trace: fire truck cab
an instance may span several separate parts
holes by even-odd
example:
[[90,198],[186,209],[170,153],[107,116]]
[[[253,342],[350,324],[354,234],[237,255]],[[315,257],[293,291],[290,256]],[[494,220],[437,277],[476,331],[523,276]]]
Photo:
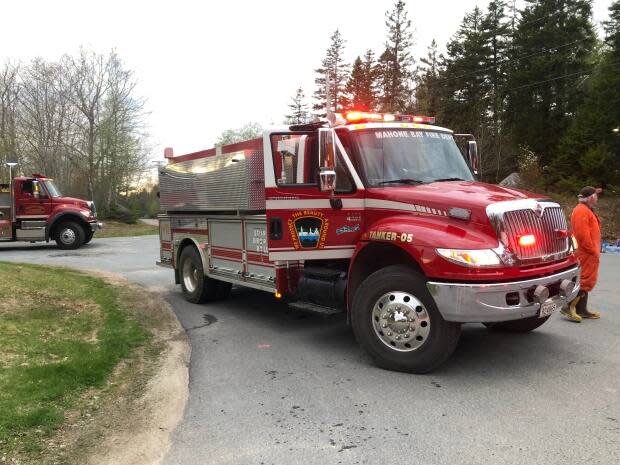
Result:
[[[233,284],[269,291],[296,309],[327,314],[347,311],[356,339],[378,365],[390,369],[420,373],[431,371],[445,361],[455,349],[463,323],[482,323],[496,329],[525,332],[537,328],[579,291],[579,269],[573,254],[566,220],[559,205],[534,193],[477,182],[475,176],[479,160],[474,137],[436,126],[433,118],[353,112],[337,122],[305,124],[267,130],[261,138],[176,157],[168,150],[168,164],[160,169],[160,265],[171,266],[187,300],[197,303],[224,298]],[[455,137],[466,137],[466,154],[460,152]]]
[[24,241],[31,242],[55,240],[58,246],[63,249],[75,249],[87,243],[92,239],[94,232],[102,227],[102,223],[98,222],[94,202],[63,196],[52,180],[41,174],[34,174],[30,176],[23,176],[12,178],[10,184],[0,184],[0,241]]

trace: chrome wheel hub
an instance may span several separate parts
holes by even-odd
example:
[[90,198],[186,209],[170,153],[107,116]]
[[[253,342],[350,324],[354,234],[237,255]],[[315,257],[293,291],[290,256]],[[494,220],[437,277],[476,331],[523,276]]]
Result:
[[188,259],[183,263],[182,274],[184,285],[188,292],[193,293],[197,287],[199,278],[199,271],[197,267],[193,263],[191,260]]
[[74,243],[76,238],[75,232],[72,229],[68,228],[61,231],[60,238],[61,242],[66,245],[70,245]]
[[381,296],[374,305],[371,317],[375,333],[381,342],[391,349],[401,352],[409,352],[420,348],[427,340],[430,333],[430,317],[422,302],[413,295],[401,291],[387,293]]

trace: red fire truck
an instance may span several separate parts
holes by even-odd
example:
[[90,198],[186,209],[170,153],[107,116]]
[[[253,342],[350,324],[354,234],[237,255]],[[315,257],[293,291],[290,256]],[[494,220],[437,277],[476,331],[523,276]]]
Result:
[[[380,367],[418,373],[431,371],[448,358],[456,347],[462,323],[482,323],[495,329],[523,332],[535,329],[575,296],[579,289],[579,269],[573,253],[566,220],[559,205],[539,195],[475,181],[478,163],[477,144],[471,135],[462,135],[434,125],[434,118],[353,112],[333,123],[311,123],[267,130],[261,138],[176,157],[167,149],[168,164],[160,169],[160,265],[171,266],[188,302],[200,303],[226,297],[234,284],[271,292],[294,308],[327,314],[347,311],[356,339]],[[463,136],[463,153],[456,141]]]
[[87,243],[92,239],[94,232],[102,227],[102,223],[98,222],[94,202],[62,196],[52,179],[40,174],[35,174],[31,176],[11,178],[11,184],[0,184],[0,241],[26,241],[30,242],[55,240],[61,249],[75,249]]

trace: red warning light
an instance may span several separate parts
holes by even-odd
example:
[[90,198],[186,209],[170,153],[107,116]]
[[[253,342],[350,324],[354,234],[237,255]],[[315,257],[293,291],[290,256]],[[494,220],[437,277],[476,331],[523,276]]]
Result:
[[357,111],[351,111],[346,114],[346,120],[350,122],[367,121],[383,121],[383,115],[378,113],[373,113]]
[[523,235],[518,237],[518,244],[522,247],[528,247],[533,245],[536,243],[536,239],[534,235],[532,234],[526,234],[528,235]]

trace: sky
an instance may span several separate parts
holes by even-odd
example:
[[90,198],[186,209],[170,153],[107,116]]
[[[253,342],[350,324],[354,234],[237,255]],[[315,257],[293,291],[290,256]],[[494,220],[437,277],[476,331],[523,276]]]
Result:
[[[163,147],[173,147],[176,155],[212,147],[218,135],[227,129],[240,127],[249,122],[258,122],[264,126],[281,124],[297,88],[302,86],[308,98],[314,91],[314,70],[320,66],[332,33],[338,28],[345,41],[345,54],[349,63],[370,48],[378,55],[382,52],[386,36],[385,12],[393,8],[394,0],[357,1],[349,0],[314,0],[303,3],[295,0],[154,1],[130,0],[0,0],[0,10],[5,20],[0,28],[0,63],[6,60],[28,62],[36,56],[55,61],[64,53],[75,54],[83,47],[102,53],[115,49],[130,70],[134,70],[138,83],[137,91],[147,102],[149,130],[153,151],[148,158],[163,159]],[[477,5],[484,9],[489,1],[465,0],[406,0],[414,34],[413,55],[416,59],[426,54],[426,49],[434,38],[441,49],[456,31],[465,13]],[[613,0],[594,0],[594,19],[597,24],[607,19],[607,9]],[[517,0],[517,9],[523,1]]]

